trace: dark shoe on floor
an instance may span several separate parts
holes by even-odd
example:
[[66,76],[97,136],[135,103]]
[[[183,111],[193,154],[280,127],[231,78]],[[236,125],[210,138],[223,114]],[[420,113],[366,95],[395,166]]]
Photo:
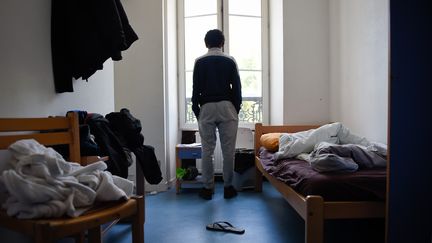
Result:
[[212,198],[212,193],[213,195],[212,189],[202,188],[199,193],[199,196],[204,199],[207,200],[211,200]]
[[237,196],[237,192],[234,188],[233,186],[227,186],[229,187],[224,187],[224,197],[225,199],[229,199]]

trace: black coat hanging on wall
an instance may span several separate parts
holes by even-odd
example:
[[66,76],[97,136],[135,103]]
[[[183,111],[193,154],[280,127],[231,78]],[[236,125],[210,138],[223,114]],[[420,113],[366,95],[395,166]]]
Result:
[[73,88],[72,79],[87,79],[97,71],[103,69],[103,63],[110,58],[115,61],[122,60],[121,52],[129,48],[132,43],[136,41],[138,37],[130,25],[127,17],[120,0],[52,0],[51,25],[51,35],[52,57],[55,89],[57,93],[66,92],[73,92]]

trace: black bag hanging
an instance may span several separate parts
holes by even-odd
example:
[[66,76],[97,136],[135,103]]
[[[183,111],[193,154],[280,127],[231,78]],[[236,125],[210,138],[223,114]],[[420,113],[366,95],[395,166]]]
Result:
[[134,149],[133,151],[136,157],[137,162],[139,162],[141,167],[143,171],[144,176],[148,183],[153,184],[157,184],[161,182],[163,178],[160,169],[157,159],[154,152],[154,148],[151,146],[147,145],[143,145]]
[[139,119],[133,117],[129,110],[125,108],[121,108],[120,112],[112,112],[106,115],[106,119],[108,119],[110,123],[111,128],[123,143],[135,154],[137,162],[140,163],[145,179],[151,184],[157,184],[163,179],[162,175],[153,147],[148,145],[144,145],[144,137],[141,132],[142,127]]

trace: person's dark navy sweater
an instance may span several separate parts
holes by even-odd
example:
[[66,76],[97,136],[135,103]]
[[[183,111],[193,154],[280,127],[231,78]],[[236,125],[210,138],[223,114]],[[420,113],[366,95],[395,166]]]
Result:
[[241,92],[241,84],[238,69],[234,58],[222,52],[220,48],[210,48],[208,53],[196,59],[194,67],[193,78],[192,109],[198,119],[200,111],[200,106],[210,102],[217,102],[225,100],[232,102],[238,113],[240,111],[242,99]]

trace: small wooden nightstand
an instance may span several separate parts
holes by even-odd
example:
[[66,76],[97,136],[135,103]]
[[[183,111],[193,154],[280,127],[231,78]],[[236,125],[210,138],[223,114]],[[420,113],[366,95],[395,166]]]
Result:
[[[201,159],[202,153],[200,144],[178,144],[176,147],[176,169],[182,167],[182,163],[181,160],[184,159]],[[201,178],[199,175],[196,179],[192,180],[188,180],[176,179],[176,190],[177,194],[179,193],[181,188],[181,184],[193,184],[202,183]]]

